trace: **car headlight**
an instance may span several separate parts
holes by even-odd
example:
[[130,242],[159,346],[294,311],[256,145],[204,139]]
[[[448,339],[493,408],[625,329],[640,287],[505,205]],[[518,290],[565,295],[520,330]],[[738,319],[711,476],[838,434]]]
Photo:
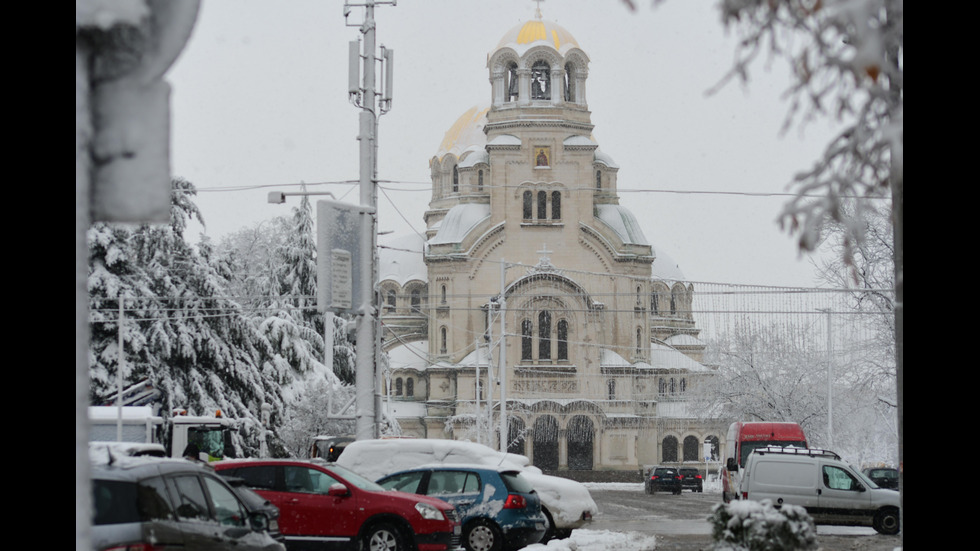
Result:
[[445,518],[441,511],[427,503],[419,502],[415,504],[415,508],[425,520],[445,520]]

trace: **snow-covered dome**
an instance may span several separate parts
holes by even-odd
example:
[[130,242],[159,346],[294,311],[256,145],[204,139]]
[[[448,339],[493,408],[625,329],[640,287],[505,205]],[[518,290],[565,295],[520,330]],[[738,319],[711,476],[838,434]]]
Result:
[[635,216],[630,210],[625,207],[617,205],[602,204],[604,205],[596,205],[596,210],[597,218],[603,222],[613,230],[624,244],[649,245]]
[[552,21],[542,19],[539,11],[534,19],[520,24],[512,28],[505,34],[497,45],[496,50],[506,47],[514,48],[520,56],[526,50],[539,45],[547,45],[562,53],[571,48],[579,48],[578,43],[568,30]]
[[430,244],[435,245],[460,243],[475,226],[485,219],[490,216],[490,205],[483,203],[465,203],[452,207],[441,222],[438,232],[431,240]]
[[392,239],[384,244],[379,251],[379,281],[391,280],[401,285],[413,280],[428,281],[427,268],[424,262],[423,253],[426,239],[422,236],[413,234]]
[[475,105],[462,114],[446,133],[437,153],[436,157],[440,160],[450,152],[458,158],[462,157],[464,152],[482,149],[486,145],[487,140],[484,128],[487,123],[487,114],[490,106],[482,105]]
[[654,247],[654,251],[655,259],[652,266],[652,277],[654,280],[685,281],[686,279],[678,264],[669,255],[658,248]]

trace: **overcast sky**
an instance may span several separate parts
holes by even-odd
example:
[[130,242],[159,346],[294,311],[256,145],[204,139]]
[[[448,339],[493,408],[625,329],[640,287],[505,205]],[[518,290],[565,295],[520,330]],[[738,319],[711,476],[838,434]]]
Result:
[[[670,0],[654,8],[649,0],[635,0],[635,13],[620,0],[546,0],[541,13],[569,30],[590,58],[587,97],[600,148],[618,163],[621,201],[635,212],[649,241],[675,259],[690,281],[813,286],[812,264],[798,254],[794,241],[775,222],[785,197],[766,197],[700,192],[784,193],[795,172],[809,167],[832,135],[830,124],[820,123],[779,135],[788,105],[780,98],[789,82],[783,60],[756,64],[747,87],[734,81],[712,96],[705,93],[724,77],[733,59],[735,37],[725,33],[713,2]],[[360,37],[357,27],[345,27],[342,0],[204,0],[192,38],[167,77],[173,88],[172,171],[197,185],[208,236],[215,238],[289,211],[299,200],[291,197],[284,206],[266,203],[269,190],[298,191],[296,184],[358,180],[357,110],[347,99],[347,43]],[[376,8],[377,42],[395,50],[394,108],[379,120],[379,179],[396,181],[379,200],[379,230],[403,234],[424,230],[422,215],[430,197],[428,164],[450,126],[468,107],[490,101],[487,55],[510,28],[534,17],[535,2],[527,0],[405,0]],[[309,185],[310,191],[330,191],[352,203],[359,200],[356,185]],[[352,9],[350,24],[361,22],[364,8]]]

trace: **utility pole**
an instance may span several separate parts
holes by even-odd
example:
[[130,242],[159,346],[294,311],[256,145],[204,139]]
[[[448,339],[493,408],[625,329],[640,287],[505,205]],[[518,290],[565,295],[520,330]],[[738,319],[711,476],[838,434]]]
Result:
[[[357,441],[379,437],[377,404],[375,399],[377,375],[378,302],[375,291],[378,277],[376,253],[377,249],[377,118],[390,109],[391,98],[392,51],[382,48],[386,71],[385,93],[379,99],[376,89],[376,25],[373,11],[377,4],[396,4],[395,0],[384,2],[367,0],[362,4],[344,2],[345,21],[354,5],[365,7],[364,21],[359,25],[363,40],[350,42],[349,98],[361,111],[359,119],[360,205],[374,211],[374,216],[361,216],[361,279],[358,283],[362,304],[354,306],[357,317],[356,339],[357,343],[355,383],[355,434]],[[363,81],[358,77],[363,61]]]

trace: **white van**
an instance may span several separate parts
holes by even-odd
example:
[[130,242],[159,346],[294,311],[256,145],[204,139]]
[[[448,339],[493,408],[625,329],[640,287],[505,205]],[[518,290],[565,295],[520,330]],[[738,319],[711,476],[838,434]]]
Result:
[[895,535],[899,530],[899,494],[893,490],[881,489],[857,470],[844,463],[838,455],[827,450],[772,447],[755,449],[749,456],[743,471],[740,486],[741,498],[757,501],[768,499],[777,507],[783,504],[790,504],[804,507],[817,524],[835,525],[872,526],[878,533]]

